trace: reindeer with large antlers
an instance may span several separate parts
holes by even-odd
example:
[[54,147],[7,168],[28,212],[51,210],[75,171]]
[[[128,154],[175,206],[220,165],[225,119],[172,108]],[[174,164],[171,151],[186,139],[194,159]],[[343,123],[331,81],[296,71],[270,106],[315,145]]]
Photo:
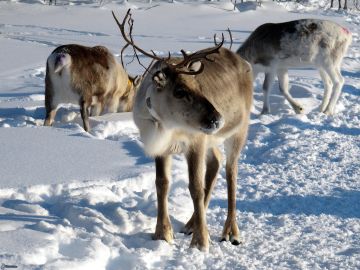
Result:
[[[129,9],[122,23],[113,15],[119,27],[125,42],[133,48],[135,52],[139,52],[157,61],[149,69],[136,95],[133,113],[134,121],[139,129],[145,152],[155,158],[158,208],[157,222],[154,239],[162,239],[172,243],[173,237],[173,232],[168,213],[167,199],[169,190],[171,155],[177,153],[184,153],[188,163],[189,183],[189,188],[194,207],[193,215],[184,227],[183,232],[187,234],[193,233],[191,246],[207,251],[209,247],[209,235],[207,227],[205,214],[221,163],[221,153],[218,146],[224,142],[226,157],[226,176],[228,188],[228,215],[222,235],[222,240],[229,240],[236,245],[240,243],[240,236],[236,218],[236,193],[237,161],[241,150],[245,143],[248,129],[250,110],[252,103],[252,73],[250,64],[234,53],[223,47],[224,39],[214,47],[202,50],[189,54],[182,50],[183,58],[168,57],[164,58],[145,51],[136,45],[131,34],[133,23]],[[130,28],[130,34],[125,33],[126,22]]]

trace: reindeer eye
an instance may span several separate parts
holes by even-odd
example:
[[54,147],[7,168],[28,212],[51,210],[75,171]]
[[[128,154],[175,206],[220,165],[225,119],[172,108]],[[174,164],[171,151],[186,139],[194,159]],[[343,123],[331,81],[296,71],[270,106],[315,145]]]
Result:
[[185,97],[188,96],[187,90],[186,92],[183,88],[176,88],[173,93],[174,97],[180,99]]

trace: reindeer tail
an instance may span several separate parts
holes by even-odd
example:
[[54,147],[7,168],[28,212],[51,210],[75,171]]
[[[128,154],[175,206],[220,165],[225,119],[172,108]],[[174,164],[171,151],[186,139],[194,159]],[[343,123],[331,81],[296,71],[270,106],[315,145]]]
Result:
[[57,73],[61,71],[64,67],[70,65],[71,61],[71,56],[69,54],[65,53],[58,53],[55,55],[54,68],[54,72]]

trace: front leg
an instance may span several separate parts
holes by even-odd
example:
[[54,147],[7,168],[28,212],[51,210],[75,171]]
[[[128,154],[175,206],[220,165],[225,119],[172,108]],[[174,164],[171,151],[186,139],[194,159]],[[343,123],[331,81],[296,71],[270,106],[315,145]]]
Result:
[[90,128],[89,121],[89,114],[88,109],[91,102],[89,102],[85,101],[84,97],[81,97],[80,102],[80,109],[81,115],[83,122],[83,126],[86,132],[89,132]]
[[247,135],[247,125],[243,125],[245,126],[242,131],[225,141],[226,163],[226,175],[228,194],[228,215],[224,227],[222,235],[221,241],[226,241],[230,240],[232,244],[237,245],[241,243],[239,230],[236,219],[236,199],[237,177],[238,170],[237,163],[240,152],[245,142]]
[[[215,185],[221,162],[221,153],[219,149],[217,148],[213,148],[208,150],[206,162],[205,186],[205,199],[204,197],[205,214],[209,204],[212,191]],[[181,231],[181,232],[186,234],[189,235],[193,233],[194,219],[194,213],[192,216]]]
[[157,222],[154,236],[153,237],[154,240],[164,240],[170,243],[173,241],[173,232],[168,213],[168,201],[169,181],[170,177],[171,157],[170,155],[162,157],[158,157],[155,159],[156,171],[156,181],[157,199],[158,205]]
[[263,108],[261,114],[269,114],[270,112],[270,106],[269,99],[272,86],[274,81],[275,75],[275,74],[271,72],[272,73],[265,73],[265,77],[263,85]]
[[187,159],[189,174],[189,188],[190,192],[193,202],[194,207],[193,222],[193,235],[190,247],[196,247],[203,251],[208,251],[209,247],[209,236],[207,226],[206,224],[204,198],[205,199],[204,183],[205,157],[205,142],[203,137],[187,152]]

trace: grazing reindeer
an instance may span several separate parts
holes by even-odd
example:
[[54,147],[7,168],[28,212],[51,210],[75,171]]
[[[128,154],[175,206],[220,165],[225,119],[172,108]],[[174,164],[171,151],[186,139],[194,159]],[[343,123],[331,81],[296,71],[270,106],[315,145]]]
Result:
[[[226,158],[226,175],[228,190],[228,214],[222,235],[222,240],[229,240],[234,244],[240,244],[239,230],[236,220],[236,195],[237,161],[241,150],[246,140],[252,103],[252,74],[250,64],[234,53],[222,47],[224,39],[214,47],[187,54],[182,50],[183,58],[162,58],[143,50],[134,44],[131,34],[133,20],[129,10],[121,25],[113,13],[125,41],[137,51],[157,61],[149,69],[136,95],[134,104],[133,115],[135,123],[139,129],[145,152],[150,156],[155,157],[158,210],[154,240],[162,239],[172,243],[173,237],[173,232],[168,213],[167,200],[169,187],[171,160],[171,155],[175,153],[184,153],[188,163],[189,183],[189,188],[194,207],[194,211],[192,216],[185,226],[183,232],[189,234],[193,233],[191,246],[207,251],[209,247],[209,237],[206,221],[205,214],[221,163],[221,153],[218,147],[223,142],[225,146]],[[130,26],[130,35],[125,34],[125,26],[128,22]]]
[[73,44],[61,46],[55,49],[50,55],[47,60],[45,83],[45,98],[46,118],[44,124],[46,126],[52,125],[58,106],[62,103],[66,103],[79,104],[84,127],[87,132],[90,129],[88,117],[90,105],[92,105],[92,115],[99,115],[107,105],[109,112],[126,111],[131,111],[136,88],[138,87],[140,81],[140,77],[133,78],[127,75],[124,69],[116,60],[109,50],[102,46],[89,47]]
[[264,101],[262,113],[270,113],[269,100],[269,94],[276,74],[279,80],[280,90],[296,112],[299,113],[303,112],[303,108],[291,97],[288,87],[288,69],[292,67],[304,67],[309,66],[318,69],[324,85],[324,95],[320,110],[329,115],[334,114],[337,101],[340,95],[344,80],[340,72],[340,68],[342,60],[352,39],[351,34],[348,30],[333,22],[315,19],[304,19],[281,23],[269,23],[259,26],[248,38],[238,50],[237,53],[252,64],[254,75],[254,80],[259,72],[265,72],[265,79],[263,85]]

